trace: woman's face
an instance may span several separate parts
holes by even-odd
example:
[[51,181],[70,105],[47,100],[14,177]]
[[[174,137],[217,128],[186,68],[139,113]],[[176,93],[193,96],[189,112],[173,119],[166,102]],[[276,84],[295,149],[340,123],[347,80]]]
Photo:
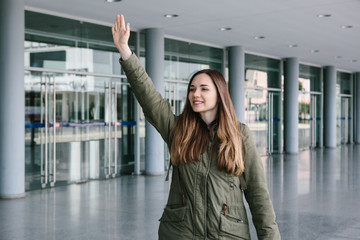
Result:
[[189,88],[189,93],[188,98],[190,102],[192,108],[194,112],[199,112],[202,117],[208,115],[216,117],[218,106],[217,101],[218,103],[218,96],[216,87],[213,82],[209,75],[203,73],[195,76]]

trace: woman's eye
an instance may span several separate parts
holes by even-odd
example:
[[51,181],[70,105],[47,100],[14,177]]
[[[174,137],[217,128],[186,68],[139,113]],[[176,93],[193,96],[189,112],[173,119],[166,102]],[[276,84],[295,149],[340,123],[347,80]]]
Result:
[[205,88],[202,88],[203,91],[207,91],[209,89]]
[[195,91],[195,89],[191,88],[188,90],[191,92]]

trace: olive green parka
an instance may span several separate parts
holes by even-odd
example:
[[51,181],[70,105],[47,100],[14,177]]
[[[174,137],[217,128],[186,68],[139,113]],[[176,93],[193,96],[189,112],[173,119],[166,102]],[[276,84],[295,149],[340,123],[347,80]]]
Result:
[[[245,172],[240,176],[235,176],[218,170],[217,157],[210,153],[216,130],[216,124],[209,131],[209,148],[200,156],[200,160],[177,166],[173,166],[172,179],[168,201],[160,220],[159,235],[159,240],[174,240],[235,239],[250,239],[249,223],[244,204],[243,195],[246,197],[257,233],[258,239],[280,239],[280,234],[275,219],[275,215],[268,191],[264,174],[264,170],[253,139],[247,126],[240,123],[240,127],[246,154],[245,161]],[[136,55],[132,54],[130,58],[125,61],[119,60],[122,66],[134,93],[143,110],[145,117],[158,131],[166,143],[170,145],[169,133],[177,117],[172,113],[169,103],[156,90],[151,80],[140,63]]]

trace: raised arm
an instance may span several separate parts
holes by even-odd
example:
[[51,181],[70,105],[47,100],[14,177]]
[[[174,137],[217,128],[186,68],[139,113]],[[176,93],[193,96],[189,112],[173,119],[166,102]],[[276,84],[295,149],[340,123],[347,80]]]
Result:
[[112,28],[112,32],[114,43],[118,50],[121,56],[121,60],[120,62],[127,76],[127,78],[138,101],[142,108],[146,118],[157,130],[161,135],[165,142],[169,144],[169,134],[172,126],[175,120],[175,117],[171,110],[169,102],[163,98],[159,92],[157,92],[156,88],[138,59],[135,54],[133,54],[128,45],[128,41],[130,36],[130,29],[129,24],[125,24],[125,21],[123,15],[118,15]]

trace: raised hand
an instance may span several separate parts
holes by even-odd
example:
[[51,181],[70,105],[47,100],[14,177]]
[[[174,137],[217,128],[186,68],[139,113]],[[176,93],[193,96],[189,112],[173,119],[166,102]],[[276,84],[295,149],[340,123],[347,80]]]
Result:
[[131,55],[132,53],[128,45],[128,41],[130,36],[130,28],[129,24],[125,24],[125,20],[123,15],[117,15],[115,20],[114,25],[112,28],[113,41],[121,56],[123,60],[124,60],[128,59]]

